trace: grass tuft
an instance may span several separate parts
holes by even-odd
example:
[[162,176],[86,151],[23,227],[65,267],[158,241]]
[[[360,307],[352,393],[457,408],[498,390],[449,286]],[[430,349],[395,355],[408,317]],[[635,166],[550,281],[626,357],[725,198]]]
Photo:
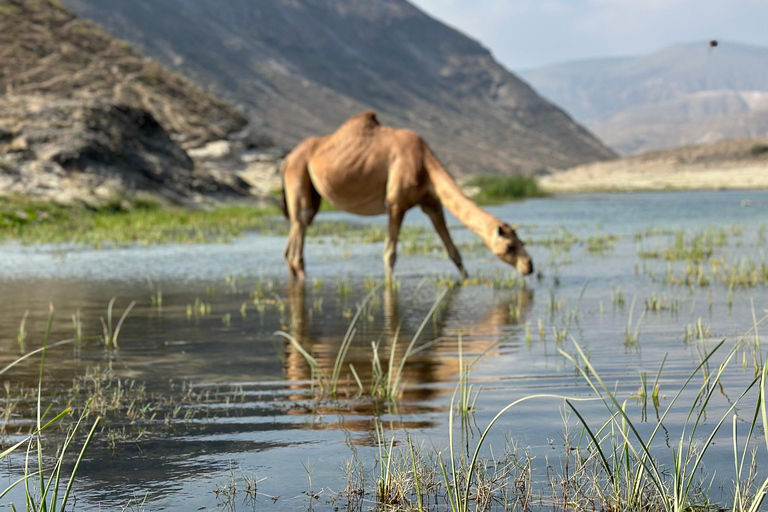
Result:
[[496,204],[514,200],[536,197],[544,197],[548,195],[539,188],[536,180],[532,177],[526,176],[514,175],[512,176],[478,176],[469,181],[468,185],[472,187],[479,187],[479,192],[474,195],[473,199],[483,204]]

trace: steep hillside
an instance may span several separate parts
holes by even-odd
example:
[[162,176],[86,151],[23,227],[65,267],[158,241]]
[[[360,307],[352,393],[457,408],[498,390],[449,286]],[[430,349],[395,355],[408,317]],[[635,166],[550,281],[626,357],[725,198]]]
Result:
[[217,99],[189,80],[134,52],[129,45],[113,38],[89,21],[76,18],[58,3],[46,0],[0,0],[0,182],[0,194],[18,194],[51,198],[64,202],[76,200],[95,202],[129,190],[144,189],[173,200],[181,200],[203,194],[232,191],[230,186],[198,172],[184,149],[220,139],[245,126],[246,119],[226,103]]
[[430,18],[404,0],[220,0],[64,0],[78,14],[95,20],[115,35],[133,43],[152,56],[249,110],[253,121],[284,145],[292,145],[307,135],[331,132],[347,117],[368,107],[378,110],[384,122],[417,130],[431,143],[448,166],[457,174],[518,171],[531,172],[541,168],[557,169],[612,157],[613,153],[575,122],[494,61],[489,52],[476,42]]
[[669,47],[653,54],[631,58],[603,59],[568,63],[535,70],[525,71],[520,74],[546,97],[560,105],[595,132],[603,141],[624,154],[732,138],[757,137],[768,135],[768,48],[725,42],[713,49],[704,42]]

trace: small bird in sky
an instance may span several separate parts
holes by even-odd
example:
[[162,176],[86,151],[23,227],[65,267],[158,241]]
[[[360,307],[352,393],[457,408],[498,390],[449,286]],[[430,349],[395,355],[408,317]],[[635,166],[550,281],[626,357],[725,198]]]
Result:
[[710,40],[709,42],[709,46],[713,48],[717,47],[719,43],[718,42],[717,40]]

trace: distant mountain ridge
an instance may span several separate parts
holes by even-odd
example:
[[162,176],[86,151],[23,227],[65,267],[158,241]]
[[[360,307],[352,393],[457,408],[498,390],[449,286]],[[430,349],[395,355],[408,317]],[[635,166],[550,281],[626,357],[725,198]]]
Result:
[[768,135],[768,48],[721,41],[714,49],[705,42],[675,45],[651,54],[635,57],[597,59],[566,63],[520,72],[521,76],[530,83],[543,95],[564,108],[578,120],[584,123],[606,143],[624,154],[734,138],[762,137]]
[[253,123],[287,147],[307,136],[331,132],[349,116],[368,108],[377,109],[383,122],[413,129],[425,137],[452,171],[458,174],[521,172],[566,168],[576,164],[611,158],[616,155],[559,109],[541,98],[533,89],[495,62],[490,53],[477,42],[436,21],[403,0],[218,0],[63,0],[80,15],[95,20],[115,35],[132,43],[149,54],[247,110]]

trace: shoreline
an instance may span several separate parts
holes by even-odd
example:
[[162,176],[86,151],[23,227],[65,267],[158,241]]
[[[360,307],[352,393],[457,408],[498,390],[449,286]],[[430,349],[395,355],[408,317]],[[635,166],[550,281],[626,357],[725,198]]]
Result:
[[745,174],[721,172],[692,176],[685,174],[680,176],[638,175],[641,173],[618,173],[607,176],[597,176],[586,173],[570,174],[571,171],[565,171],[562,176],[558,175],[539,179],[538,185],[544,192],[554,195],[563,195],[587,193],[667,192],[685,191],[742,190],[763,190],[768,189],[768,166],[759,170],[759,176],[754,173]]
[[554,194],[594,192],[616,192],[682,190],[768,189],[768,141],[761,139],[729,140],[702,146],[692,146],[630,156],[620,159],[583,165],[539,178],[538,184],[544,191]]

